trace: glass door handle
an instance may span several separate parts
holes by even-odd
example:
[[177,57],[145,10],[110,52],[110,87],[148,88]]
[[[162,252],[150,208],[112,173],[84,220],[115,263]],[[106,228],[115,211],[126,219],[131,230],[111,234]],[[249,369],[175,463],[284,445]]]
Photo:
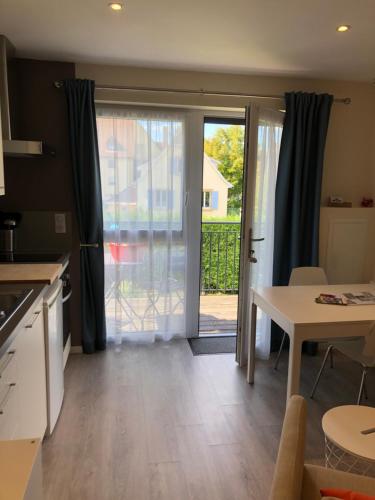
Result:
[[255,251],[252,249],[250,249],[249,254],[249,262],[253,263],[257,263],[257,259],[254,255]]
[[252,228],[249,229],[248,249],[248,258],[249,262],[254,263],[258,262],[257,261],[256,257],[254,255],[255,251],[251,248],[252,246],[252,242],[257,242],[264,241],[265,238],[253,238],[252,235]]

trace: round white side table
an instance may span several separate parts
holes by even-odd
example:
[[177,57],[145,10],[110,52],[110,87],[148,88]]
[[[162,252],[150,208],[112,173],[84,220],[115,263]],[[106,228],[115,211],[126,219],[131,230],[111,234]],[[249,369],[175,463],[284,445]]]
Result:
[[[333,408],[324,414],[322,421],[322,426],[325,436],[325,466],[359,474],[371,476],[375,474],[375,408],[357,405],[347,405]],[[369,433],[362,433],[366,431]]]

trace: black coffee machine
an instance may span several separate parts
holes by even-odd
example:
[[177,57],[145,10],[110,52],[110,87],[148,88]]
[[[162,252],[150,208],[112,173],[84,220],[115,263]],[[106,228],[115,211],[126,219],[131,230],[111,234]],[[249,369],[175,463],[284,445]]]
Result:
[[4,212],[0,212],[0,253],[5,254],[12,255],[15,250],[15,231],[21,219],[21,214],[17,213]]

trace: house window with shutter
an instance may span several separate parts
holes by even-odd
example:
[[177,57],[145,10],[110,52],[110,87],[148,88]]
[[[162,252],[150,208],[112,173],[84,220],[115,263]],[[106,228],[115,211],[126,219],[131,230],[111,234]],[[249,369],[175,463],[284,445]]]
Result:
[[210,191],[203,191],[202,202],[202,207],[205,208],[211,208],[212,204],[212,192]]
[[212,209],[217,210],[219,206],[219,194],[217,191],[213,191],[211,195],[211,205]]
[[158,189],[148,190],[148,208],[161,209],[173,209],[174,205],[173,200],[173,194],[174,194],[172,190]]
[[214,209],[218,209],[219,193],[216,191],[203,191],[202,200],[202,207],[205,208]]

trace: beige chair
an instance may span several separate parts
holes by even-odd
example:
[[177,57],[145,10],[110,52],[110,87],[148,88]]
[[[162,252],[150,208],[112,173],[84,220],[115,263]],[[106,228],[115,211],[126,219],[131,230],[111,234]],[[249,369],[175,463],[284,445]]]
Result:
[[334,350],[340,352],[354,362],[356,362],[362,366],[362,374],[359,391],[357,399],[357,404],[360,404],[363,393],[367,399],[366,384],[366,376],[369,369],[375,369],[375,324],[374,324],[366,337],[355,338],[355,339],[348,341],[330,341],[320,369],[314,384],[310,397],[313,398],[318,384],[324,369],[328,356],[332,354]]
[[[295,286],[318,285],[327,285],[328,281],[327,277],[323,268],[317,267],[299,267],[293,269],[290,276],[289,281],[289,286]],[[275,362],[274,369],[277,370],[280,358],[286,338],[286,332],[283,332],[283,335],[281,343]]]
[[300,396],[295,395],[291,397],[288,403],[281,436],[277,460],[269,500],[321,500],[320,488],[338,488],[349,489],[371,495],[375,493],[375,479],[314,465],[304,464],[306,421],[306,401]]

